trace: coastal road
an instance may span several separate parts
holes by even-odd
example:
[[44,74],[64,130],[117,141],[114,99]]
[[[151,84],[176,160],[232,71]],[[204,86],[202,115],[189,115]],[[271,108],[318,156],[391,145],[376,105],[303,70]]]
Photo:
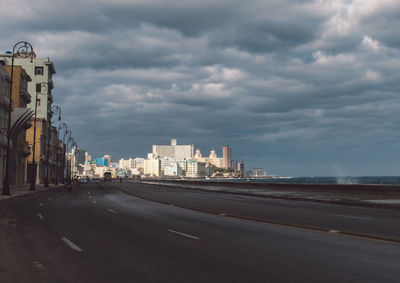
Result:
[[[107,184],[91,183],[69,194],[61,190],[42,192],[25,197],[0,202],[0,282],[335,282],[400,282],[400,245],[396,240],[400,238],[399,228],[400,212],[395,210],[355,207],[224,194],[133,183]],[[353,234],[339,234],[342,230]]]

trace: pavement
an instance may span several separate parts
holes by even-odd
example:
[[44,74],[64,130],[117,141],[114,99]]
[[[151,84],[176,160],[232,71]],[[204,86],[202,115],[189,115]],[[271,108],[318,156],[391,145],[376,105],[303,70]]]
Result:
[[[61,188],[42,192],[0,203],[0,282],[180,282],[397,282],[400,277],[400,239],[399,214],[397,210],[348,206],[217,193],[135,183],[90,183],[68,194]],[[340,234],[343,230],[354,234]],[[378,238],[367,238],[374,233]]]
[[37,192],[44,191],[48,190],[55,187],[54,185],[50,185],[50,187],[45,187],[44,184],[36,184],[36,190],[34,191],[30,191],[30,184],[26,184],[24,185],[20,185],[10,186],[10,191],[11,195],[2,195],[1,192],[1,188],[0,191],[0,201],[14,198],[32,194]]

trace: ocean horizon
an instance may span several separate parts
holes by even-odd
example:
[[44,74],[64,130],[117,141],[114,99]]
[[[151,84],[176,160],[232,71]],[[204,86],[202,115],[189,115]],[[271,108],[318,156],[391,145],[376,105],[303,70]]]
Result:
[[246,177],[238,179],[239,178],[225,179],[227,178],[215,179],[210,179],[210,181],[225,182],[250,182],[277,183],[285,183],[308,184],[361,184],[400,185],[400,176],[335,176],[315,177],[311,176],[297,177],[277,177],[257,178],[246,178]]

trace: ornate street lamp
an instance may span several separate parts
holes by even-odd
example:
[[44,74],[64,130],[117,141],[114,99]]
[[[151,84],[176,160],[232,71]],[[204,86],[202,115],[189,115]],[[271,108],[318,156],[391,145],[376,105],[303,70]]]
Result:
[[[36,142],[36,126],[37,120],[36,122],[37,116],[37,104],[38,100],[37,95],[38,97],[38,92],[36,92],[35,98],[34,117],[34,126],[33,133],[32,158],[31,178],[30,190],[33,191],[35,190],[36,182],[36,173],[37,175],[36,166],[35,156]],[[48,83],[46,82],[42,82],[41,85],[40,91],[44,90],[48,91]],[[41,91],[40,94],[42,94]]]
[[[68,176],[68,168],[67,163],[68,145],[65,143],[65,139],[67,136],[68,140],[71,138],[72,132],[68,129],[64,132],[63,141],[63,148],[65,144],[64,161],[63,174],[64,182],[65,184],[65,180]],[[65,172],[66,170],[67,172]]]
[[[68,139],[67,144],[67,155],[69,150],[71,154],[72,150],[72,146],[75,142],[73,138],[73,137],[70,136]],[[70,158],[69,154],[67,159],[67,179],[70,180],[71,178],[70,169],[71,165]],[[70,146],[71,145],[71,149]],[[70,143],[71,141],[71,144]]]
[[[59,155],[58,151],[59,145],[59,138],[58,136],[61,130],[64,131],[64,136],[63,140],[66,140],[65,139],[65,133],[67,130],[67,124],[63,122],[58,125],[57,134],[57,138],[58,144],[57,148],[56,161],[56,181],[56,185],[58,185],[58,181],[59,177],[58,175],[60,170],[59,170],[58,166],[59,160]],[[64,141],[63,141],[62,148],[62,152],[63,156],[65,156],[64,149]],[[63,177],[63,182],[64,180],[64,175]],[[64,167],[65,166],[61,167],[64,168]],[[64,174],[64,171],[63,172]]]
[[10,158],[10,154],[11,122],[12,96],[13,76],[14,62],[14,58],[16,55],[23,58],[27,58],[31,55],[31,60],[33,60],[34,53],[31,44],[25,41],[20,41],[14,45],[12,53],[11,74],[10,78],[11,76],[9,95],[8,119],[7,134],[6,160],[5,169],[5,177],[4,177],[2,193],[4,195],[10,195],[10,183],[9,176]]
[[50,110],[48,122],[47,135],[47,140],[46,159],[46,170],[45,187],[49,187],[49,157],[50,153],[49,148],[50,144],[51,132],[51,128],[52,120],[54,113],[57,117],[58,115],[58,121],[61,121],[61,108],[58,106],[52,106]]
[[[75,148],[76,151],[77,147],[77,142],[74,140],[71,146],[71,151],[72,153],[72,148]],[[71,171],[72,175],[73,175],[75,171],[76,170],[72,171],[72,162],[71,164]],[[75,160],[75,165],[76,163],[76,158]]]

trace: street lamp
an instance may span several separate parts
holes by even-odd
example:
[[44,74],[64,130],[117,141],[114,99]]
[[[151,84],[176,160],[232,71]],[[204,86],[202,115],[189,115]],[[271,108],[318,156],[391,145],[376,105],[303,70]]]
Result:
[[27,58],[31,55],[31,60],[33,60],[33,54],[34,56],[33,48],[30,43],[24,41],[20,41],[14,45],[12,53],[11,74],[10,86],[9,95],[8,119],[7,134],[6,160],[5,169],[5,177],[4,177],[2,193],[4,195],[10,195],[10,182],[9,178],[10,156],[10,149],[11,127],[11,120],[12,98],[13,75],[14,63],[14,59],[15,55],[23,58]]
[[[73,138],[73,137],[70,136],[68,139],[67,144],[67,155],[69,150],[70,152],[69,153],[73,152],[72,151],[72,146],[75,142]],[[68,154],[67,163],[68,167],[67,168],[67,178],[68,180],[72,179],[69,177],[71,177],[70,170],[71,162],[68,160],[70,160],[70,156]],[[71,143],[71,149],[70,146],[70,141]],[[70,147],[70,150],[69,149]]]
[[47,89],[49,84],[47,82],[43,82],[41,83],[40,84],[40,92],[36,92],[35,98],[34,117],[34,122],[33,137],[32,162],[31,175],[31,179],[30,190],[33,191],[35,190],[36,182],[36,163],[35,159],[36,139],[36,126],[37,120],[36,122],[37,116],[37,111],[38,93],[42,94],[42,89],[44,89],[48,91]]
[[[63,141],[63,149],[65,144],[64,161],[63,174],[64,182],[65,184],[65,180],[68,176],[67,157],[66,159],[68,152],[68,146],[65,142],[65,139],[67,136],[68,140],[71,138],[72,132],[68,129],[64,132]],[[67,172],[65,172],[66,170],[67,168]]]
[[[59,177],[58,175],[59,171],[60,171],[58,167],[59,159],[59,155],[58,151],[59,145],[59,138],[58,136],[61,130],[65,131],[64,132],[64,135],[62,147],[62,153],[64,157],[65,155],[64,150],[65,132],[67,129],[67,124],[63,122],[59,124],[57,131],[57,138],[58,144],[57,148],[56,161],[56,181],[56,185],[58,185],[58,181]],[[63,183],[64,181],[64,175],[63,177]],[[63,167],[64,169],[64,166]],[[64,174],[64,171],[63,172]]]
[[[75,148],[76,151],[77,147],[77,142],[74,140],[71,146],[71,151],[72,153],[72,148]],[[72,162],[71,164],[71,175],[75,175],[73,174],[77,171],[74,170],[73,172],[72,169],[76,169],[75,168],[75,165],[74,168],[72,168]],[[75,161],[74,166],[75,164],[76,166],[76,158]]]
[[48,122],[47,135],[47,141],[46,160],[46,172],[45,183],[45,187],[49,187],[49,157],[50,153],[49,148],[50,144],[51,132],[51,126],[52,122],[51,120],[54,114],[58,116],[58,121],[61,121],[61,108],[58,106],[52,106],[50,110]]

